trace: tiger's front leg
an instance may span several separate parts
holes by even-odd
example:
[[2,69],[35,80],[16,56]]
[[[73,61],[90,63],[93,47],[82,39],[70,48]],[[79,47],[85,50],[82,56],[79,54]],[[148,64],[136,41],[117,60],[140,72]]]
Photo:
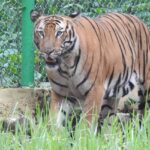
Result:
[[49,117],[50,125],[55,124],[56,124],[56,120],[60,109],[60,105],[61,105],[63,97],[60,95],[59,95],[52,90],[51,93],[50,109],[49,113]]
[[63,128],[61,127],[66,126],[68,121],[70,121],[71,118],[73,114],[74,110],[74,104],[71,102],[66,98],[62,99],[62,100],[59,110],[56,121],[57,128]]
[[70,116],[71,116],[73,111],[74,111],[74,103],[70,102],[67,97],[64,97],[59,95],[53,91],[52,92],[52,97],[50,107],[50,118],[51,122],[55,124],[59,129],[66,125],[66,122]]
[[85,113],[88,126],[88,127],[92,129],[92,131],[94,130],[95,135],[97,132],[98,124],[98,120],[101,109],[101,107],[103,100],[104,93],[104,89],[103,87],[99,87],[99,88],[95,86],[94,86],[88,94],[85,100],[83,108],[83,112]]

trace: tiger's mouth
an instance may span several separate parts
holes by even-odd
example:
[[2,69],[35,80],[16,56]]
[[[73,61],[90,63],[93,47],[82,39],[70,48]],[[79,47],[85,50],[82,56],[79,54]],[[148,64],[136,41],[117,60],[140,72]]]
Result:
[[57,58],[53,59],[49,57],[45,60],[45,61],[47,65],[52,66],[57,65],[59,61],[58,60]]
[[44,59],[46,64],[46,65],[53,66],[58,64],[59,62],[58,56],[52,57],[52,56],[45,53],[40,53],[40,57]]
[[46,64],[46,65],[50,66],[54,66],[59,64],[63,61],[60,61],[64,58],[68,57],[67,53],[68,54],[67,52],[69,51],[65,49],[62,49],[58,51],[53,50],[52,52],[48,54],[46,53],[40,52],[40,57],[44,59]]

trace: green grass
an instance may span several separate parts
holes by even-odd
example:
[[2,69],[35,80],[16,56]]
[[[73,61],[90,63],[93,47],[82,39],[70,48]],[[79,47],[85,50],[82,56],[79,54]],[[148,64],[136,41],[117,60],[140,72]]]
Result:
[[71,150],[123,150],[150,150],[150,120],[148,115],[146,114],[144,118],[142,123],[142,127],[139,127],[138,117],[137,119],[136,115],[133,120],[129,122],[127,122],[123,125],[119,125],[115,118],[109,126],[107,120],[104,123],[101,133],[96,136],[86,127],[84,118],[77,126],[75,134],[75,139],[71,138],[66,128],[58,131],[55,126],[51,126],[51,129],[47,128],[47,118],[43,120],[39,114],[38,119],[38,124],[36,124],[34,120],[30,118],[30,123],[31,137],[26,134],[26,126],[24,125],[20,126],[19,123],[16,128],[16,133],[14,134],[9,131],[5,131],[1,130],[0,133],[0,150]]

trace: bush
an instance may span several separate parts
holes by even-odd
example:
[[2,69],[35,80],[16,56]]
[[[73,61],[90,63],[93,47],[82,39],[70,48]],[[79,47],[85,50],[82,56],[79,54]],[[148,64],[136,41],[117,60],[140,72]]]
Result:
[[7,0],[9,1],[2,0],[0,7],[0,71],[1,69],[0,78],[0,86],[7,86],[11,87],[12,86],[18,86],[20,77],[21,60],[20,56],[21,52],[20,53],[21,47],[21,23],[20,25],[21,19],[21,5],[19,1],[17,0]]

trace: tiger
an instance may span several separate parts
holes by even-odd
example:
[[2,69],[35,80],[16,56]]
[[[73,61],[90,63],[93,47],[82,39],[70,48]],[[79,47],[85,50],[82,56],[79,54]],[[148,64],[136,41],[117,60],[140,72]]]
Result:
[[138,107],[143,109],[143,104],[144,96],[150,85],[150,33],[148,27],[137,17],[129,14],[112,12],[113,13],[108,13],[92,18],[80,14],[71,16],[55,15],[49,15],[41,14],[34,10],[31,13],[31,19],[34,24],[34,43],[39,50],[41,55],[45,60],[45,66],[48,78],[51,84],[52,89],[51,93],[50,116],[50,120],[54,120],[58,128],[63,127],[67,116],[71,116],[74,112],[80,110],[79,112],[85,115],[87,126],[97,132],[97,129],[99,117],[102,112],[104,107],[116,107],[120,98],[126,95],[136,87],[139,87],[137,91],[138,93]]

